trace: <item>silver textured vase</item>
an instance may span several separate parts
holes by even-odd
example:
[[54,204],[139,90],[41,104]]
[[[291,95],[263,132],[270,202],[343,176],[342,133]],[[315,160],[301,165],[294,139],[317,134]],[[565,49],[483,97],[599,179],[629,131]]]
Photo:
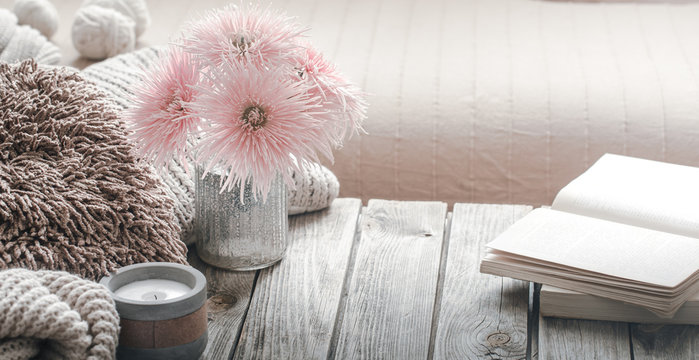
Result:
[[229,191],[220,192],[221,186],[221,175],[210,172],[202,180],[203,168],[198,165],[196,169],[195,193],[196,213],[195,226],[197,234],[196,247],[198,256],[207,263],[217,267],[240,271],[260,269],[270,266],[281,260],[286,250],[288,226],[287,201],[286,185],[280,176],[275,176],[265,202],[261,198],[255,199],[250,182],[246,182],[241,200],[240,188],[236,187]]

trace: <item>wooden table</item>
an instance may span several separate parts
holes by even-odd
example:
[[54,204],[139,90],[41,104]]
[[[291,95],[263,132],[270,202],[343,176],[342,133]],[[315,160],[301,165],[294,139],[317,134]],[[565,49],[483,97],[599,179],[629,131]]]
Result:
[[530,358],[553,359],[590,358],[605,359],[696,359],[699,352],[699,326],[646,326],[620,323],[539,318],[534,286],[522,281],[480,274],[478,268],[484,245],[532,209],[528,206],[509,205],[455,204],[452,214],[444,203],[371,200],[364,209],[358,199],[336,199],[328,210],[290,217],[289,244],[285,258],[273,267],[255,272],[231,272],[204,265],[192,250],[189,261],[207,276],[209,288],[209,342],[202,359],[515,359]]

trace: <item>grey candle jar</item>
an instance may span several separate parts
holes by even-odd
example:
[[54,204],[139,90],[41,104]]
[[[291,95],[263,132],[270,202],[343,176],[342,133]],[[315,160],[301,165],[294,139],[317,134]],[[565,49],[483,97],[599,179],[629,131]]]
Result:
[[[191,267],[174,263],[155,262],[130,265],[119,269],[114,273],[100,280],[110,291],[120,317],[120,335],[117,350],[117,359],[128,359],[179,360],[198,359],[205,349],[208,341],[206,302],[206,279],[202,273]],[[151,301],[127,299],[115,294],[118,289],[133,282],[153,279],[172,280],[186,285],[192,289],[182,296],[165,300]]]
[[203,170],[201,166],[196,167],[195,194],[196,216],[195,223],[197,255],[205,262],[214,266],[231,270],[244,271],[260,269],[273,265],[283,258],[287,245],[288,219],[286,186],[281,176],[277,175],[273,180],[265,201],[261,197],[255,198],[250,181],[245,183],[241,198],[241,190],[238,186],[229,191],[221,191],[221,175],[212,171],[202,178]]

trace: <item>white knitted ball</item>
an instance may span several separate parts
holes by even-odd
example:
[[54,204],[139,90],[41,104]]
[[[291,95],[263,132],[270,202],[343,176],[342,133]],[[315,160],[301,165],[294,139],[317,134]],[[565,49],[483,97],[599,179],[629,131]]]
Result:
[[72,28],[72,39],[74,46],[82,56],[92,59],[101,59],[132,51],[135,46],[135,24],[133,20],[117,11],[113,9],[91,5],[79,9],[75,16]]
[[19,25],[27,25],[36,29],[47,38],[50,38],[57,30],[59,18],[58,13],[54,5],[47,0],[15,0],[13,12],[17,15]]
[[145,0],[85,0],[80,7],[84,7],[94,5],[105,8],[111,8],[132,19],[135,23],[136,39],[149,27],[151,20]]

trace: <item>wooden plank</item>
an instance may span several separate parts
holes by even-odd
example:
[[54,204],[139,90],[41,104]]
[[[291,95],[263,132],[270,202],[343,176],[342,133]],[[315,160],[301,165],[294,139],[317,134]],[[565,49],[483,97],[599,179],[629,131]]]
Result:
[[208,342],[207,347],[200,359],[228,359],[236,345],[251,296],[256,272],[234,272],[210,266],[201,261],[196,254],[196,250],[193,247],[189,249],[188,258],[189,263],[203,273],[207,280]]
[[539,359],[630,359],[628,323],[585,320],[575,320],[540,317],[539,322]]
[[402,202],[379,200],[370,200],[361,222],[361,236],[348,288],[346,304],[340,321],[335,359],[425,359],[428,355],[431,328],[445,224],[446,204],[437,202]]
[[651,359],[699,359],[699,326],[681,325],[652,325],[646,324],[642,325],[636,324],[630,324],[634,359],[640,360]]
[[329,209],[310,214],[290,218],[289,243],[286,254],[280,263],[270,268],[261,270],[247,317],[234,358],[239,359],[326,359],[341,297],[350,255],[355,236],[361,204],[360,199],[336,199]]
[[510,205],[455,204],[448,243],[446,266],[436,331],[434,359],[468,359],[483,358],[520,359],[525,357],[527,346],[527,319],[529,286],[527,282],[479,273],[479,264],[486,244],[531,210],[530,206]]

